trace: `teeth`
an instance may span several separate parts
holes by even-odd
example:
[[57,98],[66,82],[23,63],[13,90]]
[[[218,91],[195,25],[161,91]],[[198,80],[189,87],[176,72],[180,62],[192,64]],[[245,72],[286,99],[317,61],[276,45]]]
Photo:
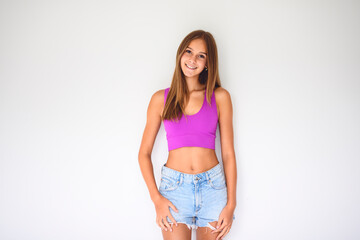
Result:
[[185,62],[185,65],[191,69],[196,69],[198,67],[192,67],[188,66]]

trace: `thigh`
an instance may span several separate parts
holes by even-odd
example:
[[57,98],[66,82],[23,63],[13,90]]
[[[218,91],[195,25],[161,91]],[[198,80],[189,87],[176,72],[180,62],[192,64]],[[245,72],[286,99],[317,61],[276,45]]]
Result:
[[[210,228],[208,227],[198,227],[196,233],[196,239],[199,240],[215,240],[216,238],[220,233],[221,232],[213,233],[211,232],[214,231]],[[209,224],[215,228],[216,227],[217,221],[213,221],[215,222],[209,222]]]
[[174,225],[176,224],[171,224],[172,226],[173,231],[169,231],[162,230],[163,239],[166,240],[191,240],[191,231],[187,226],[186,224],[182,223],[178,223],[178,226]]

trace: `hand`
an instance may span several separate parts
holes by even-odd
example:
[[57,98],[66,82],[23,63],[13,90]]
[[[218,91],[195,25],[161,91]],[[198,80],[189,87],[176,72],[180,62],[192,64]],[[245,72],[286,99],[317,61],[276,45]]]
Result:
[[176,221],[171,214],[170,211],[169,207],[170,207],[176,212],[178,212],[177,208],[166,198],[161,195],[160,195],[158,199],[154,201],[156,212],[156,222],[159,227],[163,230],[167,231],[169,229],[171,232],[172,230],[172,229],[166,218],[168,216],[173,223],[175,223],[176,226],[178,226],[177,222]]
[[234,208],[228,205],[226,205],[220,214],[218,222],[216,227],[217,229],[212,231],[212,233],[219,232],[221,233],[217,236],[216,240],[223,239],[225,235],[229,232],[232,225],[233,220]]

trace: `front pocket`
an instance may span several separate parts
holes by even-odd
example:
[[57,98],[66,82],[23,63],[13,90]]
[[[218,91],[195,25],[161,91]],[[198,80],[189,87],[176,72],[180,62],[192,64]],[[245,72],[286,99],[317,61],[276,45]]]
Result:
[[178,188],[179,184],[179,180],[174,179],[170,177],[164,176],[162,176],[159,188],[160,191],[172,191]]
[[210,178],[209,181],[209,185],[214,189],[218,189],[216,190],[222,189],[226,187],[226,182],[224,174],[221,173],[217,175]]

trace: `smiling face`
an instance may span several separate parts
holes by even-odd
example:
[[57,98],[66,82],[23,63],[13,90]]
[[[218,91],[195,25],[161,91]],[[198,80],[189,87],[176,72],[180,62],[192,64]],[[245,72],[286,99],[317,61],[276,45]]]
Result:
[[182,71],[186,78],[194,78],[198,79],[199,75],[204,69],[206,65],[207,61],[207,53],[206,44],[204,40],[202,39],[195,39],[193,40],[192,40],[187,48],[181,58],[181,67]]

